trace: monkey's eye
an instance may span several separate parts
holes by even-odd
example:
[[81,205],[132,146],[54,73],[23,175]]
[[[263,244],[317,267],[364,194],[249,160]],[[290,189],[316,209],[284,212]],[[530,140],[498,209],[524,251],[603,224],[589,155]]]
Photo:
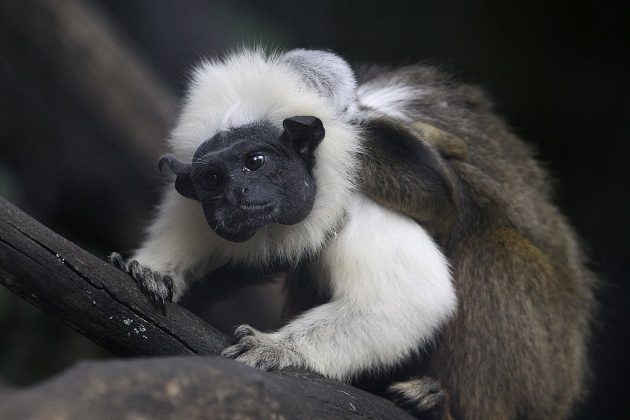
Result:
[[264,165],[265,161],[265,156],[261,154],[256,154],[248,156],[245,160],[244,167],[245,172],[246,171],[254,171],[259,169]]

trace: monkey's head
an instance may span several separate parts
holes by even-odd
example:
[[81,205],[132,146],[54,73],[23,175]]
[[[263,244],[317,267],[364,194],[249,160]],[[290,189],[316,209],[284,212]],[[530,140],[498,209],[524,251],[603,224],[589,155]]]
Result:
[[192,163],[181,163],[171,154],[164,155],[159,162],[160,170],[165,162],[176,176],[175,187],[178,192],[188,198],[200,201],[208,224],[220,236],[230,241],[241,242],[253,237],[257,229],[272,223],[291,225],[303,221],[309,214],[315,201],[316,187],[312,172],[315,161],[314,151],[324,138],[325,131],[321,121],[313,116],[297,116],[283,120],[283,130],[269,122],[259,122],[220,132],[200,145],[194,154]]

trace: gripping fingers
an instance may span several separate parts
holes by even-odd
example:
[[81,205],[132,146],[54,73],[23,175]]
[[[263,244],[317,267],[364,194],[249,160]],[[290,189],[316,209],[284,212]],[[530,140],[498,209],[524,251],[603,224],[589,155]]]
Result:
[[236,358],[247,351],[253,347],[253,342],[249,341],[250,342],[240,342],[228,347],[222,351],[221,356],[227,358],[232,359]]
[[223,357],[234,359],[245,364],[264,371],[272,370],[292,366],[301,366],[303,361],[300,355],[292,349],[288,343],[291,340],[280,340],[272,334],[262,333],[247,325],[241,325],[235,331],[235,335],[237,343],[225,349],[222,353]]
[[257,332],[256,330],[248,325],[242,325],[237,327],[234,333],[237,343],[224,349],[220,356],[224,357],[234,359],[254,347],[256,343],[254,336]]
[[152,304],[164,314],[166,313],[166,302],[172,302],[174,294],[174,281],[172,277],[156,271],[152,271],[149,267],[142,265],[134,259],[127,264],[120,254],[116,253],[112,253],[109,257],[110,263],[119,269],[131,275],[134,280],[143,293],[149,298]]
[[108,259],[110,263],[111,264],[115,267],[120,270],[128,273],[129,271],[125,262],[123,258],[120,254],[116,252],[112,252],[109,256]]
[[132,261],[129,265],[129,269],[132,276],[136,282],[143,291],[150,299],[152,303],[164,313],[165,313],[166,301],[169,296],[172,296],[172,293],[164,282],[164,276],[157,272],[152,272],[148,267],[140,265],[137,261]]

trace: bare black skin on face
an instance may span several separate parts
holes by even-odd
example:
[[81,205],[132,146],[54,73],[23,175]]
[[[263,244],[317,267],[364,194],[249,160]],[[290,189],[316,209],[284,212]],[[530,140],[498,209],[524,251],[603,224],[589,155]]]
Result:
[[192,164],[178,162],[173,155],[164,155],[160,160],[160,170],[165,162],[176,176],[175,187],[179,193],[188,198],[200,201],[208,224],[218,235],[229,241],[242,242],[253,237],[257,229],[271,223],[290,225],[303,221],[312,210],[316,193],[316,187],[312,172],[315,162],[314,152],[326,134],[319,118],[308,116],[298,116],[283,120],[283,130],[269,122],[263,121],[220,132],[200,145],[193,157]]

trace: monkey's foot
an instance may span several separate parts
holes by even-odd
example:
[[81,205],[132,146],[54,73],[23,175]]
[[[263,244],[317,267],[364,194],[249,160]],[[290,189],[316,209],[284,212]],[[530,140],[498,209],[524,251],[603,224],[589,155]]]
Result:
[[272,334],[263,333],[247,325],[242,325],[236,328],[234,335],[237,341],[237,343],[223,350],[221,356],[236,360],[261,370],[266,371],[276,369],[280,369],[291,366],[300,366],[302,359],[298,353],[290,349],[287,345]]
[[399,406],[409,411],[419,418],[425,420],[447,420],[452,418],[448,408],[448,395],[437,380],[429,377],[422,377],[420,378],[414,378],[404,382],[396,382],[388,387],[387,392],[390,398]]
[[152,271],[149,267],[142,265],[135,260],[125,262],[122,256],[114,251],[109,257],[110,263],[119,269],[131,275],[141,290],[150,300],[153,305],[159,309],[164,315],[166,312],[166,302],[172,302],[174,290],[172,277],[156,271]]

